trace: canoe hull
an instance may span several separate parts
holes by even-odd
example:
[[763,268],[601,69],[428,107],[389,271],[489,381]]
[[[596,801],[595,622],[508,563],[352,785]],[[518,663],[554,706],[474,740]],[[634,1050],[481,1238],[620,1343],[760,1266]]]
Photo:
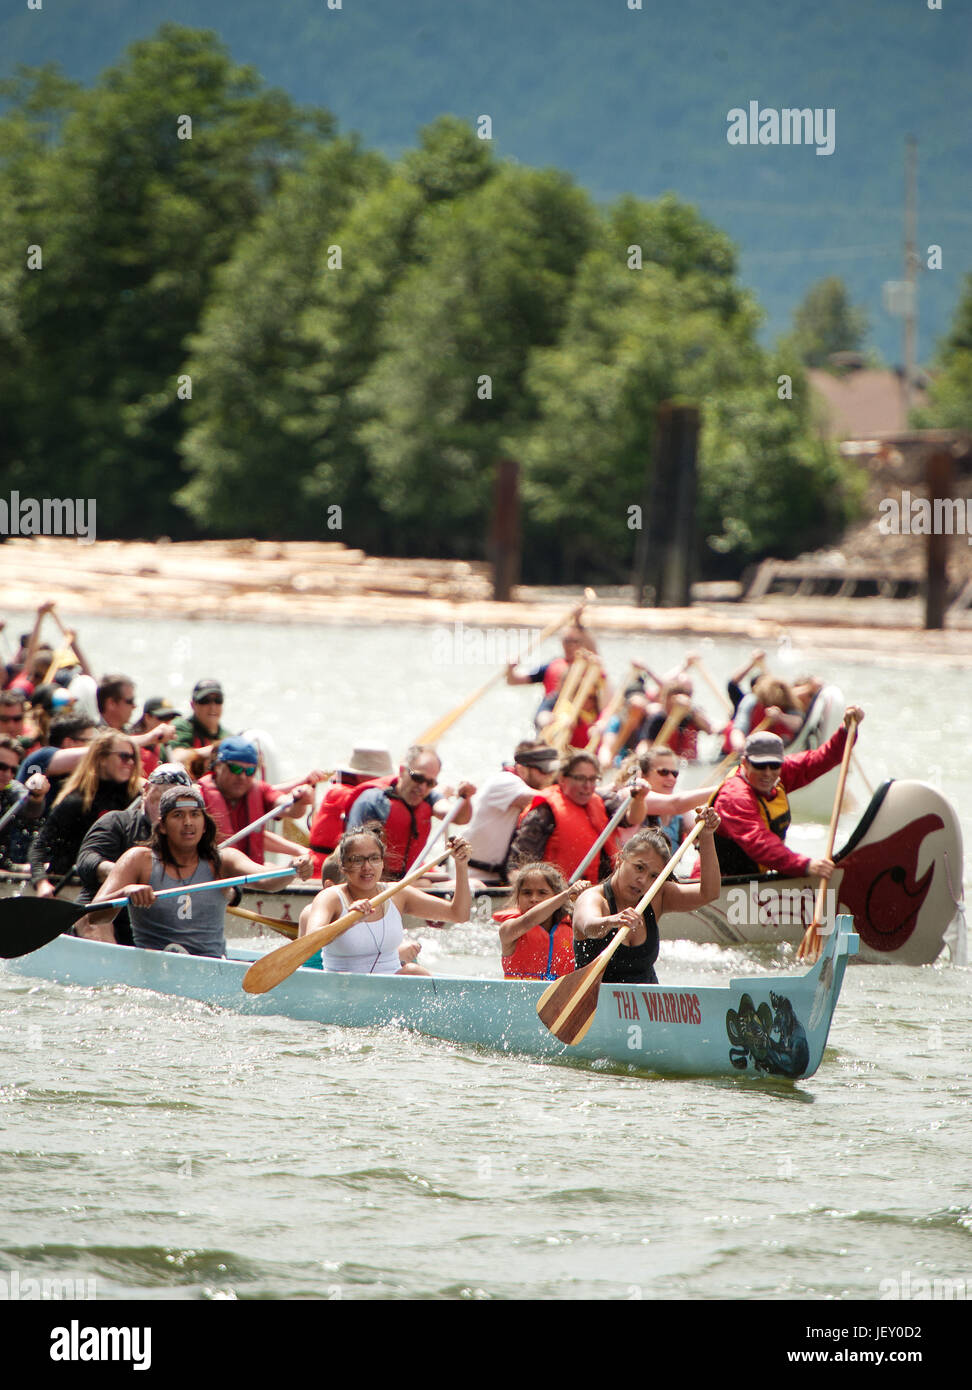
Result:
[[846,917],[828,939],[822,960],[806,971],[735,979],[726,987],[603,986],[593,1025],[579,1044],[570,1048],[553,1037],[536,1016],[536,1004],[545,987],[544,982],[330,974],[305,967],[263,996],[244,993],[241,982],[251,956],[219,960],[108,945],[63,936],[33,954],[6,964],[18,973],[76,986],[124,985],[197,1000],[249,1014],[280,1015],[300,1021],[347,1027],[399,1026],[451,1042],[561,1062],[602,1062],[665,1076],[750,1077],[776,1076],[797,1079],[814,1074],[822,1059],[848,956],[856,952],[857,940]]

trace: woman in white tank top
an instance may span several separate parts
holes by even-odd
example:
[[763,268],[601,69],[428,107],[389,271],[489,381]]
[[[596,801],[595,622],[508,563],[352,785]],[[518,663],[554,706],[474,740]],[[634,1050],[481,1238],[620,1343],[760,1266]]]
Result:
[[461,839],[452,847],[456,868],[456,886],[451,902],[429,895],[412,886],[404,887],[378,909],[372,909],[370,900],[390,885],[382,882],[384,843],[379,825],[344,834],[337,849],[346,883],[323,889],[301,916],[300,936],[330,924],[354,909],[364,909],[365,915],[324,948],[323,961],[325,970],[336,972],[428,975],[422,967],[402,964],[397,950],[404,938],[402,917],[405,913],[435,920],[437,924],[469,921],[471,900],[468,875],[469,844]]

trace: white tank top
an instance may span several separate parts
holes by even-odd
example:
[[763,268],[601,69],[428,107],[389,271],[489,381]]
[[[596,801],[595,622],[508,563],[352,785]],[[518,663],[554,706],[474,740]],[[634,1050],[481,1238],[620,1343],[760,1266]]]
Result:
[[[325,971],[351,973],[396,974],[401,968],[398,948],[404,939],[402,916],[392,901],[384,903],[384,916],[373,921],[361,920],[349,928],[323,949],[323,963]],[[346,911],[352,910],[353,906],[339,887],[338,892]]]

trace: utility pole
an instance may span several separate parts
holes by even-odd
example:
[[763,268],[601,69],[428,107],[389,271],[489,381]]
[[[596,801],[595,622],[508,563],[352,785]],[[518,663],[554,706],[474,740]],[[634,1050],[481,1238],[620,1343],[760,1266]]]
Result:
[[905,294],[903,321],[904,395],[906,420],[912,407],[916,368],[917,286],[918,259],[916,241],[916,183],[917,143],[914,136],[908,136],[905,142],[905,281],[908,287]]

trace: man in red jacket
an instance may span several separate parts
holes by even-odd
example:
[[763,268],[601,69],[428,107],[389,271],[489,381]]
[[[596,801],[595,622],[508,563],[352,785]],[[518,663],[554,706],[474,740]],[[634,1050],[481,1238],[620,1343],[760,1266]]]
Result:
[[850,722],[863,720],[863,711],[857,705],[846,708],[842,725],[822,747],[784,758],[782,739],[769,732],[752,733],[746,740],[741,764],[735,775],[727,779],[713,803],[722,820],[715,837],[722,876],[776,871],[791,876],[809,875],[829,879],[835,866],[830,858],[813,859],[787,849],[784,840],[790,821],[788,794],[822,776],[841,762]]

